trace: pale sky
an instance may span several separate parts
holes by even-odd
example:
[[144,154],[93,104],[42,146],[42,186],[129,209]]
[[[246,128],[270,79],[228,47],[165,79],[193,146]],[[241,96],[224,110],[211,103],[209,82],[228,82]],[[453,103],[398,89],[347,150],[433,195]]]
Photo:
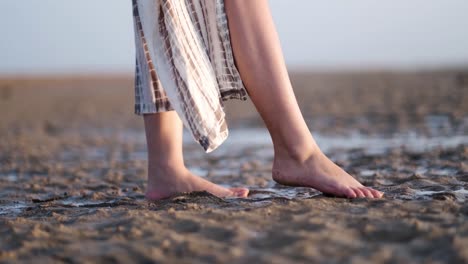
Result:
[[[425,68],[468,65],[468,0],[397,0],[387,1],[365,0],[269,0],[281,40],[288,67],[306,66],[321,69],[346,68],[352,69],[373,68]],[[133,30],[131,12],[131,0],[5,0],[0,2],[0,74],[69,72],[82,71],[133,71],[134,63],[134,53]]]

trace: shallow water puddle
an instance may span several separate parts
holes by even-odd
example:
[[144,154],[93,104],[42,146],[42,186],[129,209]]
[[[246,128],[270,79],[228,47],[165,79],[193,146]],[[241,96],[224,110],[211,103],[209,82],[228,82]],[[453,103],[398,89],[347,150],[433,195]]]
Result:
[[453,191],[428,191],[416,190],[414,194],[414,197],[417,198],[432,198],[432,196],[439,194],[445,194],[443,193],[449,194],[453,194],[459,202],[465,202],[468,198],[468,190],[463,188]]
[[[459,145],[468,144],[468,135],[464,135],[440,136],[440,133],[435,133],[434,137],[422,136],[415,132],[401,133],[390,136],[371,136],[362,134],[358,132],[352,132],[347,135],[339,136],[330,136],[314,132],[314,136],[317,142],[324,152],[336,150],[342,150],[361,149],[368,154],[382,154],[389,150],[403,148],[406,150],[420,152],[430,150],[436,148],[452,148]],[[273,156],[273,151],[271,139],[267,130],[262,128],[235,128],[230,130],[227,140],[217,149],[206,156],[216,158],[227,158],[234,157],[238,159],[247,160],[252,158],[252,156],[271,159]],[[143,131],[130,130],[112,134],[117,142],[136,144],[136,149],[125,158],[135,160],[146,160],[146,155],[145,136]],[[184,135],[183,139],[186,150],[184,154],[186,159],[198,158],[205,155],[204,151],[201,148],[192,138],[188,132],[184,130]],[[108,150],[97,147],[86,149],[85,155],[84,159],[104,159],[108,158]],[[64,160],[72,160],[77,158],[77,154],[70,150],[61,154]],[[122,159],[121,155],[117,155],[116,159]],[[117,152],[123,151],[115,146]],[[90,131],[89,136],[94,135]],[[245,155],[247,151],[249,155]]]
[[[468,136],[436,137],[423,137],[413,133],[397,134],[392,137],[369,137],[355,132],[348,137],[315,135],[317,141],[324,150],[331,154],[332,158],[342,161],[354,170],[354,174],[369,185],[390,191],[389,196],[398,199],[432,199],[443,198],[444,192],[458,201],[464,201],[468,199],[465,176],[463,176],[464,166],[454,160],[459,160],[464,149],[453,150],[449,153],[458,153],[456,158],[432,159],[438,153],[434,149],[442,150],[468,144]],[[143,132],[132,132],[119,134],[108,143],[89,147],[84,145],[78,149],[67,148],[53,156],[54,160],[44,160],[44,164],[57,163],[61,165],[58,169],[52,168],[44,172],[41,166],[31,167],[31,172],[21,170],[19,175],[6,170],[0,179],[5,188],[2,197],[10,197],[11,193],[6,192],[8,185],[14,190],[20,180],[26,184],[25,192],[41,190],[41,183],[58,192],[68,192],[67,187],[72,185],[90,193],[106,193],[95,200],[84,197],[64,197],[53,201],[53,205],[67,207],[86,207],[117,206],[121,205],[120,197],[134,202],[140,199],[144,200],[143,191],[146,178],[146,152]],[[193,173],[219,183],[225,183],[230,186],[249,186],[251,192],[250,201],[254,203],[271,199],[305,199],[320,195],[320,192],[307,188],[294,188],[277,185],[271,180],[271,165],[273,154],[270,137],[266,129],[245,128],[231,130],[230,137],[219,149],[207,155],[203,151],[190,137],[185,136],[186,147],[185,152],[187,166]],[[21,213],[29,204],[8,202],[0,205],[0,215],[16,215]],[[40,184],[33,184],[36,179],[32,175],[42,175]],[[441,187],[440,189],[424,190],[430,184]],[[387,160],[382,154],[396,156]],[[411,191],[402,191],[405,184]],[[135,186],[137,190],[127,192]],[[380,166],[374,163],[380,159]],[[449,183],[452,188],[447,187]]]
[[2,180],[5,180],[11,182],[16,182],[18,180],[18,176],[15,174],[11,173],[9,174],[5,175],[7,176],[2,177]]
[[363,170],[361,171],[360,172],[360,176],[365,177],[369,177],[373,176],[378,172],[374,170]]
[[[390,149],[399,148],[403,147],[408,150],[417,151],[424,151],[438,147],[443,148],[448,148],[455,147],[461,144],[468,144],[468,136],[465,135],[428,137],[419,135],[413,132],[403,134],[396,134],[391,137],[368,136],[356,132],[346,136],[328,136],[318,133],[314,133],[314,137],[324,152],[336,149],[364,149],[369,154],[381,154]],[[224,145],[221,145],[217,151],[224,153],[232,151],[235,148],[245,148],[255,146],[271,146],[271,140],[267,130],[255,128],[244,128],[242,129],[232,129],[230,134]],[[186,142],[190,142],[190,138],[185,137]],[[265,152],[265,148],[260,151]]]
[[448,189],[444,190],[425,190],[411,189],[410,193],[402,194],[398,195],[393,193],[392,198],[396,199],[409,200],[433,200],[431,199],[442,200],[453,199],[460,203],[464,203],[468,198],[468,190],[462,187],[460,189],[452,190]]
[[22,202],[18,202],[14,201],[15,202],[9,202],[0,205],[0,216],[15,217],[21,214],[25,209],[29,207],[30,206],[26,203]]
[[259,199],[277,198],[296,199],[305,199],[313,197],[321,194],[320,192],[307,188],[281,187],[283,188],[274,188],[252,189],[248,199],[254,199],[252,200]]

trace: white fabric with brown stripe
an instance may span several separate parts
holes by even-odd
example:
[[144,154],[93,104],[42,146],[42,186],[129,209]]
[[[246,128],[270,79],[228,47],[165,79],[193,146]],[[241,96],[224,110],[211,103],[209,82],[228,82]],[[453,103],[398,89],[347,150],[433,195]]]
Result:
[[235,65],[230,41],[229,30],[224,5],[224,0],[134,0],[135,41],[137,52],[135,112],[141,114],[175,110],[185,125],[191,132],[195,140],[200,143],[207,153],[219,146],[229,136],[222,101],[233,98],[246,100],[247,94]]

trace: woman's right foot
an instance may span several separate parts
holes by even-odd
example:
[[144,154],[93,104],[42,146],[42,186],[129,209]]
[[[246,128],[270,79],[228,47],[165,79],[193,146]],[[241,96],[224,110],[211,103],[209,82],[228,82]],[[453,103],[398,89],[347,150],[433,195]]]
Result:
[[146,195],[146,199],[151,200],[158,200],[168,198],[177,194],[198,191],[206,191],[218,197],[222,198],[231,197],[244,198],[248,196],[249,190],[245,188],[225,188],[193,174],[185,168],[180,169],[156,169],[150,171]]

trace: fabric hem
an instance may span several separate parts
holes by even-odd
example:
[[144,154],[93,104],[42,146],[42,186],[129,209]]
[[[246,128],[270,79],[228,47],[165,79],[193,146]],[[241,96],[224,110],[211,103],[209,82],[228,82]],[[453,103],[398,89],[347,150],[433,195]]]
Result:
[[209,146],[205,150],[206,153],[210,153],[211,152],[220,146],[227,138],[229,134],[229,132],[230,131],[226,130],[223,132],[219,133],[216,137],[216,138],[211,139],[210,142]]

